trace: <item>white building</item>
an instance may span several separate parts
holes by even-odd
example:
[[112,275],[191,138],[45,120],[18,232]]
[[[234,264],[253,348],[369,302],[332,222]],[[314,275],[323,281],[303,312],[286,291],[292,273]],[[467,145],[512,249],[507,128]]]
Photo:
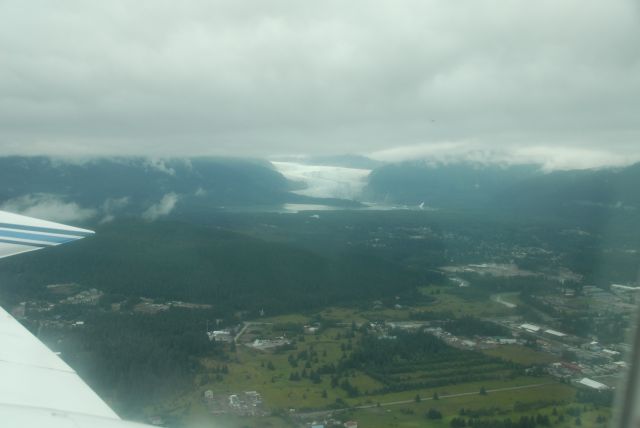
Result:
[[549,329],[548,329],[543,332],[545,333],[552,336],[559,338],[562,338],[567,336],[566,334],[555,330]]
[[526,324],[523,324],[519,327],[529,332],[536,333],[540,331],[542,329],[538,326],[533,324],[524,323]]
[[589,388],[597,390],[602,391],[610,389],[607,385],[601,383],[588,378],[584,378],[577,382],[578,383]]
[[234,339],[233,338],[230,331],[228,330],[216,330],[207,332],[210,341],[215,341],[230,342]]
[[621,355],[620,352],[613,350],[607,349],[603,349],[602,352],[612,358],[617,357]]

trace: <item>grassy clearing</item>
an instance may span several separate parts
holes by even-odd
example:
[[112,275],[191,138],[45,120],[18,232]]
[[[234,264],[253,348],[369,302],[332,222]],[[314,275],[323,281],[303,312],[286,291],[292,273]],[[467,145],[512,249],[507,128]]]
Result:
[[482,352],[488,355],[498,357],[508,361],[512,361],[516,363],[525,365],[542,364],[547,364],[559,361],[560,358],[550,354],[537,351],[523,346],[515,345],[506,345],[490,349],[484,350]]
[[[357,419],[363,427],[420,427],[425,426],[448,427],[450,418],[458,415],[461,408],[476,410],[487,408],[497,408],[500,413],[500,418],[509,417],[516,419],[523,415],[534,415],[538,413],[551,414],[553,407],[557,407],[561,411],[574,399],[575,391],[571,386],[554,382],[548,378],[521,377],[509,380],[455,385],[445,388],[413,391],[352,399],[341,396],[350,406],[371,405],[400,401],[408,401],[408,403],[390,406],[385,406],[340,412],[337,417],[344,420]],[[201,400],[201,392],[185,396],[170,405],[175,409],[174,416],[183,415],[182,420],[189,426],[207,426],[213,422],[218,426],[228,427],[289,426],[287,421],[278,417],[261,418],[241,417],[230,415],[212,417],[207,411]],[[265,397],[269,396],[274,403],[286,398],[291,403],[297,402],[306,403],[322,399],[313,388],[319,385],[302,385],[282,389],[277,387],[265,389],[252,384],[248,386],[261,390]],[[602,414],[609,419],[608,409],[602,409],[597,412],[591,411],[582,413],[583,426],[595,426],[595,420],[598,414]],[[435,408],[442,412],[445,417],[441,422],[427,421],[423,415],[431,408]],[[551,383],[537,388],[495,392],[490,391],[494,389],[525,385],[529,385],[533,382],[538,383]],[[534,403],[544,401],[530,411],[518,412],[513,410],[516,403]],[[241,390],[248,384],[224,381],[230,392]],[[447,395],[470,392],[474,394],[460,397],[446,397]],[[491,392],[486,395],[479,395],[481,385]],[[296,394],[307,394],[307,401],[300,401]],[[439,393],[440,400],[432,400],[434,391]],[[300,411],[300,406],[278,406],[284,409],[294,407]],[[418,403],[414,402],[417,393],[423,399]],[[584,423],[594,421],[593,425]],[[228,376],[234,379],[239,376]],[[329,398],[328,402],[336,401]]]
[[[204,359],[205,371],[197,376],[193,393],[185,395],[163,407],[190,426],[205,426],[212,423],[222,427],[296,426],[279,417],[257,418],[231,416],[211,416],[202,401],[203,391],[210,389],[216,394],[228,394],[255,389],[262,394],[266,407],[272,410],[296,409],[296,414],[335,406],[337,400],[344,405],[353,407],[369,405],[373,407],[340,412],[340,420],[355,419],[364,427],[449,427],[450,419],[458,415],[461,408],[476,410],[494,407],[501,414],[494,418],[515,420],[524,415],[551,414],[554,406],[562,414],[568,406],[575,406],[575,388],[559,383],[548,377],[510,376],[497,370],[497,378],[489,381],[470,382],[434,388],[423,388],[391,393],[350,397],[341,387],[331,388],[330,375],[322,375],[319,384],[307,378],[292,382],[290,375],[305,368],[306,360],[300,360],[297,367],[292,367],[288,357],[298,355],[302,351],[315,351],[308,370],[316,370],[323,365],[337,362],[348,352],[347,345],[357,346],[357,340],[347,338],[351,333],[351,322],[359,324],[372,319],[406,320],[411,310],[451,311],[456,315],[493,316],[511,312],[509,308],[494,302],[469,302],[443,291],[436,295],[438,304],[411,308],[360,311],[355,309],[336,307],[328,308],[319,313],[322,317],[340,323],[315,334],[290,334],[296,342],[296,349],[277,352],[253,350],[245,344],[257,337],[272,337],[282,335],[275,326],[294,323],[301,325],[309,323],[313,316],[296,314],[260,319],[264,323],[250,326],[228,361]],[[556,360],[553,356],[520,346],[503,346],[482,352],[488,355],[526,365],[550,363]],[[354,370],[348,381],[363,393],[380,389],[383,385],[363,372]],[[596,410],[589,408],[581,416],[583,426],[598,426],[595,421],[599,414],[610,420],[609,409]],[[534,388],[495,392],[484,395],[478,394],[482,386],[488,390],[516,387],[534,384],[545,384]],[[442,421],[428,421],[423,415],[433,406],[445,415]],[[574,426],[575,417],[565,417],[564,421],[552,425],[563,427]],[[227,365],[228,372],[216,380],[217,368]],[[527,410],[517,407],[517,403],[537,403]],[[407,374],[411,378],[431,373],[425,370]],[[377,403],[385,404],[404,400],[404,404],[376,407]],[[443,397],[461,393],[472,393],[461,397]],[[430,400],[436,392],[442,399],[436,401]],[[415,398],[417,394],[424,400],[416,403]]]
[[[414,402],[393,406],[384,406],[347,412],[343,417],[358,420],[360,425],[373,428],[378,427],[448,427],[451,419],[459,415],[461,409],[474,410],[489,409],[494,408],[496,415],[487,418],[503,419],[508,417],[514,420],[526,415],[546,414],[551,415],[554,407],[562,414],[567,404],[550,404],[554,401],[558,403],[568,403],[574,398],[575,390],[569,386],[557,383],[537,388],[490,393],[484,396],[476,395],[452,398],[442,398],[438,400],[423,400],[418,403]],[[608,411],[606,409],[597,411],[591,410],[583,413],[583,426],[597,426],[584,424],[588,420],[595,420],[598,414],[602,414],[608,417]],[[430,408],[438,409],[443,415],[443,421],[427,420],[424,416]],[[526,411],[517,411],[513,408],[519,403],[534,403],[539,401],[540,405]],[[544,403],[540,400],[544,396]]]
[[[310,379],[304,378],[298,381],[290,381],[290,374],[298,372],[316,370],[324,364],[337,362],[343,354],[341,346],[345,346],[350,342],[346,337],[349,327],[337,327],[323,330],[320,334],[304,334],[304,341],[297,340],[296,349],[282,352],[259,351],[242,344],[237,345],[235,359],[228,362],[210,359],[202,360],[209,372],[209,381],[203,382],[199,389],[201,393],[208,389],[212,390],[215,394],[228,394],[239,391],[256,390],[261,391],[266,407],[283,409],[296,408],[323,408],[333,403],[338,399],[347,399],[347,393],[339,388],[331,388],[329,375],[322,375],[320,383],[313,383]],[[350,382],[361,391],[365,391],[380,388],[381,384],[360,371],[355,371],[353,377],[349,378]],[[298,361],[297,367],[293,367],[288,360],[289,356],[297,356],[300,352],[314,350],[316,356],[310,368],[305,368],[305,361]],[[216,381],[214,371],[218,366],[227,365],[229,374],[223,376],[223,381]],[[261,325],[261,331],[267,333]]]
[[329,307],[319,312],[319,315],[326,319],[334,321],[339,323],[343,323],[350,324],[351,322],[355,322],[359,324],[363,322],[367,322],[369,319],[365,314],[366,311],[355,310],[351,308],[339,307]]
[[422,293],[437,298],[436,302],[430,305],[422,307],[416,309],[427,311],[436,311],[441,312],[450,311],[457,317],[467,316],[486,317],[507,316],[513,314],[513,310],[499,303],[492,301],[488,296],[486,300],[468,300],[454,294],[450,294],[451,287],[432,286],[421,288]]
[[517,292],[504,292],[498,294],[502,300],[509,303],[518,305],[522,305],[523,304],[519,297],[521,293]]
[[301,314],[285,314],[287,315],[282,315],[271,317],[262,318],[258,320],[259,322],[270,323],[294,323],[305,324],[309,321],[309,317]]
[[[384,403],[413,400],[417,394],[424,398],[430,398],[436,393],[441,396],[478,391],[483,387],[488,390],[516,387],[535,384],[545,384],[567,386],[559,383],[549,377],[535,377],[521,376],[511,379],[507,379],[477,382],[471,382],[435,388],[426,388],[400,392],[375,395],[350,400],[349,404],[353,406],[368,404],[369,401],[375,403]],[[568,389],[573,391],[573,387]]]

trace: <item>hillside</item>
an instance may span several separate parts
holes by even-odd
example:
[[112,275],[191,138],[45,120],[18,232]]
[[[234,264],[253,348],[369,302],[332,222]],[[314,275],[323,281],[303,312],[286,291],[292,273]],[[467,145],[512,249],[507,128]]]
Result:
[[477,166],[466,164],[430,165],[420,162],[410,162],[383,166],[373,170],[365,191],[368,199],[381,202],[417,205],[424,202],[426,206],[442,209],[454,209],[513,212],[523,215],[566,214],[571,211],[590,212],[608,210],[634,210],[640,207],[640,194],[636,187],[640,179],[640,163],[625,168],[544,172],[532,165],[510,166]]
[[423,162],[407,162],[396,164],[390,164],[374,169],[370,175],[368,184],[365,190],[365,199],[396,204],[418,205],[424,202],[426,206],[437,208],[455,208],[484,207],[491,202],[494,195],[506,190],[513,184],[540,174],[535,166],[513,166],[509,167],[489,166],[475,166],[466,164],[430,165]]
[[353,204],[349,201],[325,199],[320,200],[291,193],[295,186],[272,167],[269,162],[261,160],[221,158],[154,159],[146,158],[100,158],[81,162],[41,157],[0,157],[0,181],[7,184],[0,190],[0,209],[67,222],[91,224],[121,216],[146,214],[154,218],[174,212],[208,212],[225,207],[275,206],[288,202],[336,205]]
[[263,308],[271,312],[300,309],[400,292],[418,285],[417,277],[392,263],[381,260],[366,252],[343,250],[331,257],[320,255],[291,245],[270,242],[223,230],[173,222],[149,222],[127,221],[108,224],[99,228],[95,236],[69,245],[0,261],[4,291],[9,294],[43,292],[46,284],[75,282],[85,287],[94,287],[112,294],[203,302],[225,310],[258,310]]

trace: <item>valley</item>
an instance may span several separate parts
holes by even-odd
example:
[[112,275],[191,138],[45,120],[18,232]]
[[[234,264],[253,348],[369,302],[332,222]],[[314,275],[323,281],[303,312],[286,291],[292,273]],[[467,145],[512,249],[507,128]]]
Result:
[[[348,211],[283,213],[218,213],[198,223],[125,220],[101,226],[94,237],[48,253],[44,251],[2,262],[3,304],[69,363],[120,413],[140,420],[178,426],[213,423],[231,426],[309,426],[314,422],[336,427],[352,420],[363,426],[453,426],[472,420],[490,424],[497,420],[539,426],[572,426],[578,418],[584,423],[610,420],[612,395],[625,368],[626,330],[634,311],[635,290],[610,286],[615,280],[633,284],[623,265],[612,272],[605,266],[578,264],[571,254],[593,247],[592,260],[610,256],[597,253],[596,233],[567,234],[564,222],[503,222],[487,217],[450,212]],[[609,241],[608,252],[628,252],[629,240]],[[587,377],[607,389],[598,392],[578,383]]]

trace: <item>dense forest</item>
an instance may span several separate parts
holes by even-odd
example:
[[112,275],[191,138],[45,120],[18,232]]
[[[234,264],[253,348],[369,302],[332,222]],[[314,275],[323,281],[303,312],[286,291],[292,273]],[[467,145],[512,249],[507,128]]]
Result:
[[328,304],[374,298],[411,289],[429,279],[392,262],[358,249],[345,249],[331,256],[322,255],[283,243],[269,242],[226,230],[174,222],[148,222],[133,221],[113,223],[98,229],[95,236],[63,247],[45,250],[2,261],[3,290],[5,294],[31,292],[36,295],[48,283],[78,283],[87,288],[97,288],[108,293],[209,303],[215,306],[238,310],[257,311],[262,309],[271,314],[286,311],[297,311]]
[[195,373],[200,370],[198,359],[206,355],[223,357],[222,345],[209,341],[205,333],[205,319],[215,319],[217,313],[203,310],[172,309],[152,315],[128,313],[116,313],[97,311],[84,311],[83,316],[85,324],[82,328],[67,328],[45,327],[39,334],[53,349],[63,351],[62,356],[98,394],[109,402],[121,416],[138,417],[145,407],[191,391]]
[[389,202],[417,205],[423,202],[430,207],[495,212],[507,210],[529,218],[545,215],[561,215],[584,219],[601,214],[608,208],[622,210],[637,209],[640,199],[635,185],[640,177],[640,163],[624,168],[608,168],[545,172],[537,165],[493,165],[466,163],[434,164],[423,161],[408,161],[403,163],[381,165],[374,169],[370,175],[365,194],[370,199],[385,200]]
[[[457,212],[396,212],[337,211],[321,213],[316,219],[309,214],[243,213],[187,216],[184,221],[157,221],[121,220],[97,226],[95,236],[72,244],[0,261],[0,279],[3,283],[2,298],[10,304],[42,295],[46,284],[70,282],[114,294],[204,302],[238,310],[277,312],[301,310],[338,302],[350,302],[401,294],[421,285],[445,281],[438,268],[444,265],[491,261],[512,262],[521,268],[553,275],[558,269],[567,268],[583,277],[582,283],[590,283],[606,288],[613,281],[623,283],[635,281],[640,254],[627,250],[634,238],[634,234],[603,235],[599,230],[576,230],[563,220],[535,223],[479,216]],[[467,298],[485,298],[492,293],[504,291],[538,291],[558,287],[557,280],[543,276],[530,276],[501,278],[465,273],[463,277],[475,285],[471,289],[459,290]]]
[[442,327],[448,332],[454,335],[459,336],[471,337],[476,336],[497,336],[510,337],[511,333],[509,329],[498,324],[483,320],[470,316],[464,316],[460,318],[449,317]]

